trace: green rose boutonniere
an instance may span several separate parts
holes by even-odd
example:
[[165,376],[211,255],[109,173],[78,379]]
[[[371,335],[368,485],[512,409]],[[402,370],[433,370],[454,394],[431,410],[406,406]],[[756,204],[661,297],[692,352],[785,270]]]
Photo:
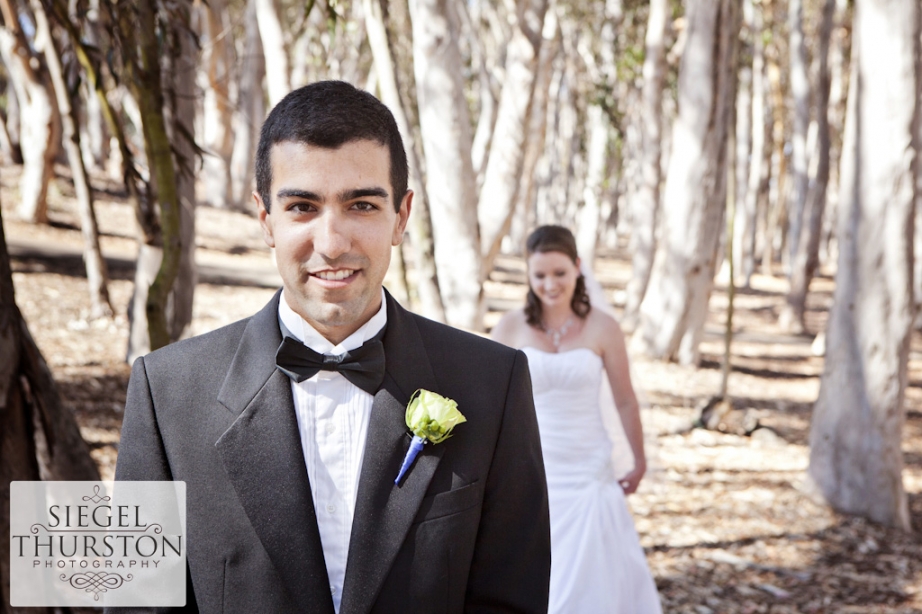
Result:
[[454,427],[466,421],[465,417],[457,408],[457,403],[453,400],[427,390],[420,389],[416,391],[409,401],[406,412],[406,424],[413,434],[413,438],[395,482],[398,486],[417,456],[427,442],[435,444],[439,443],[450,437]]

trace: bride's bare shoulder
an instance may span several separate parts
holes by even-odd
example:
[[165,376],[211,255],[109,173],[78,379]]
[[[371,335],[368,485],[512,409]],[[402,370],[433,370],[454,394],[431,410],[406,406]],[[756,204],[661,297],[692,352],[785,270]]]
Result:
[[525,314],[524,309],[520,308],[506,312],[494,327],[491,332],[491,338],[501,343],[515,347],[519,347],[517,341],[526,330],[528,326]]
[[623,336],[623,333],[617,320],[612,316],[600,309],[592,309],[587,318],[587,328],[589,328],[595,333],[601,335],[608,336],[612,335]]

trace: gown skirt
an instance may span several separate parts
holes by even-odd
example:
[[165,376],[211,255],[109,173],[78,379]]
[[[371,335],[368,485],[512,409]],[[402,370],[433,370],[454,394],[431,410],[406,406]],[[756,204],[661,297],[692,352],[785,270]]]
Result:
[[659,596],[648,566],[622,489],[612,467],[612,445],[602,421],[599,398],[603,369],[602,359],[588,347],[553,354],[526,346],[524,350],[528,356],[548,485],[551,531],[550,614],[662,614]]

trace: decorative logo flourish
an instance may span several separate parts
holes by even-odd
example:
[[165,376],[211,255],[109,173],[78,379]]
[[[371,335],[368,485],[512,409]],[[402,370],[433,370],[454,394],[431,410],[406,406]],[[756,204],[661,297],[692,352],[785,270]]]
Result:
[[96,504],[100,503],[102,501],[111,501],[111,497],[106,495],[102,496],[99,495],[100,489],[100,485],[96,484],[98,485],[94,485],[94,492],[93,496],[83,496],[82,499],[84,501],[91,501]]
[[124,577],[117,573],[103,572],[83,572],[74,574],[68,578],[66,574],[60,575],[60,580],[67,582],[76,589],[94,593],[94,600],[99,602],[99,594],[114,590],[133,579],[132,575],[128,574]]
[[[96,529],[83,528],[71,529],[56,529],[47,527],[43,524],[39,523],[35,523],[30,528],[31,534],[37,534],[43,529],[49,533],[105,533],[108,529],[104,528]],[[137,529],[119,529],[119,533],[144,533],[151,531],[156,534],[161,534],[163,530],[162,525],[153,523]]]

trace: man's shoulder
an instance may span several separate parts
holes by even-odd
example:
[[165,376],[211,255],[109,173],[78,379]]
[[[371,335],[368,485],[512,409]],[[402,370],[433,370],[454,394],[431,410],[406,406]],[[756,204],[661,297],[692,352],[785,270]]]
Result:
[[253,315],[209,332],[181,340],[154,351],[143,357],[148,370],[168,366],[172,368],[199,365],[207,363],[231,361],[245,329]]

